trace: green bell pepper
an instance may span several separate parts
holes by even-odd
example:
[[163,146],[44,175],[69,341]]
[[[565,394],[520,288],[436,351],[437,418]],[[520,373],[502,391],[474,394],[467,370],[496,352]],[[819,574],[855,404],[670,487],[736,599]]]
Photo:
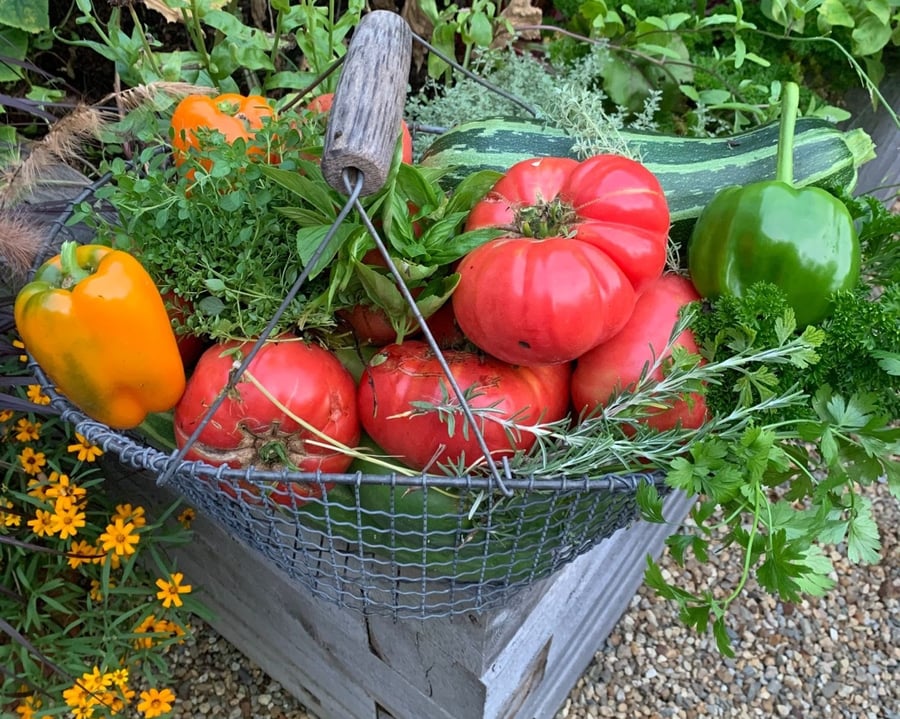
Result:
[[860,276],[860,245],[852,217],[844,204],[830,193],[818,187],[794,187],[793,182],[792,144],[798,104],[799,87],[791,81],[784,86],[775,180],[725,188],[717,193],[698,218],[688,244],[688,266],[693,283],[701,296],[713,298],[726,294],[741,296],[755,282],[769,282],[782,289],[794,311],[799,328],[820,321],[831,313],[833,293],[854,288]]

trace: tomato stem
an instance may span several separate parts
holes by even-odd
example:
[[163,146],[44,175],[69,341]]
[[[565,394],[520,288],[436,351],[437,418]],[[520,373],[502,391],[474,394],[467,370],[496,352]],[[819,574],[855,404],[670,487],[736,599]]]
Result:
[[521,236],[538,239],[547,237],[566,236],[570,234],[572,225],[577,219],[576,214],[571,206],[558,198],[548,201],[542,200],[516,210],[516,230]]

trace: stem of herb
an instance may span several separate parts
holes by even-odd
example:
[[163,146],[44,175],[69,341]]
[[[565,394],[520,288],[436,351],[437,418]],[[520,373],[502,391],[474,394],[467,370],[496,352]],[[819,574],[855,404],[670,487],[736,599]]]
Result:
[[140,37],[146,58],[158,78],[163,79],[163,75],[155,54],[151,48],[142,24],[133,5],[129,3],[128,7],[135,27]]
[[190,5],[190,12],[186,8],[182,8],[182,15],[185,26],[190,36],[195,48],[200,55],[202,64],[209,74],[213,75],[210,65],[211,64],[210,57],[207,51],[203,35],[203,30],[199,22],[198,9],[196,0],[191,0]]

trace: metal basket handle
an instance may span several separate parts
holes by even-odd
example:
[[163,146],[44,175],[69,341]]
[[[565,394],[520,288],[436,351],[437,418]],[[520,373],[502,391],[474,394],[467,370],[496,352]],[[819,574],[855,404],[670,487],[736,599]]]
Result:
[[363,16],[354,33],[344,60],[341,76],[328,117],[321,167],[325,179],[337,191],[347,193],[348,189],[344,174],[346,170],[356,170],[363,175],[362,195],[373,194],[383,186],[387,178],[397,141],[398,130],[401,123],[411,59],[412,33],[408,24],[399,14],[384,10],[376,10]]
[[[373,194],[384,185],[391,166],[403,111],[407,78],[410,69],[413,35],[408,24],[399,14],[388,11],[373,11],[362,18],[348,48],[327,126],[321,168],[327,182],[339,192],[350,194],[354,178],[349,171],[358,173],[355,180],[363,185],[358,194]],[[492,479],[504,494],[511,495],[500,469],[492,456],[463,390],[458,384],[439,346],[370,218],[357,201],[357,209],[405,300],[420,327],[467,419],[470,429],[482,452]]]

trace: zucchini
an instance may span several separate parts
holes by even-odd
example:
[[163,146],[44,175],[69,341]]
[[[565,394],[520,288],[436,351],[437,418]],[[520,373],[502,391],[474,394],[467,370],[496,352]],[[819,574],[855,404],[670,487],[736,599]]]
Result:
[[[687,238],[696,219],[718,190],[733,185],[741,185],[774,178],[779,123],[770,123],[736,135],[711,138],[690,138],[643,131],[619,130],[616,137],[624,142],[630,155],[640,160],[657,176],[667,197],[672,219],[671,236],[680,242]],[[447,170],[441,181],[446,189],[452,189],[469,173],[486,169],[504,171],[519,161],[535,157],[552,156],[580,158],[574,150],[575,140],[563,131],[538,120],[511,118],[496,118],[462,124],[437,137],[423,154],[421,165]],[[794,146],[794,180],[797,185],[835,186],[850,191],[856,186],[858,166],[875,157],[874,144],[864,129],[842,131],[829,122],[815,118],[797,118]]]

